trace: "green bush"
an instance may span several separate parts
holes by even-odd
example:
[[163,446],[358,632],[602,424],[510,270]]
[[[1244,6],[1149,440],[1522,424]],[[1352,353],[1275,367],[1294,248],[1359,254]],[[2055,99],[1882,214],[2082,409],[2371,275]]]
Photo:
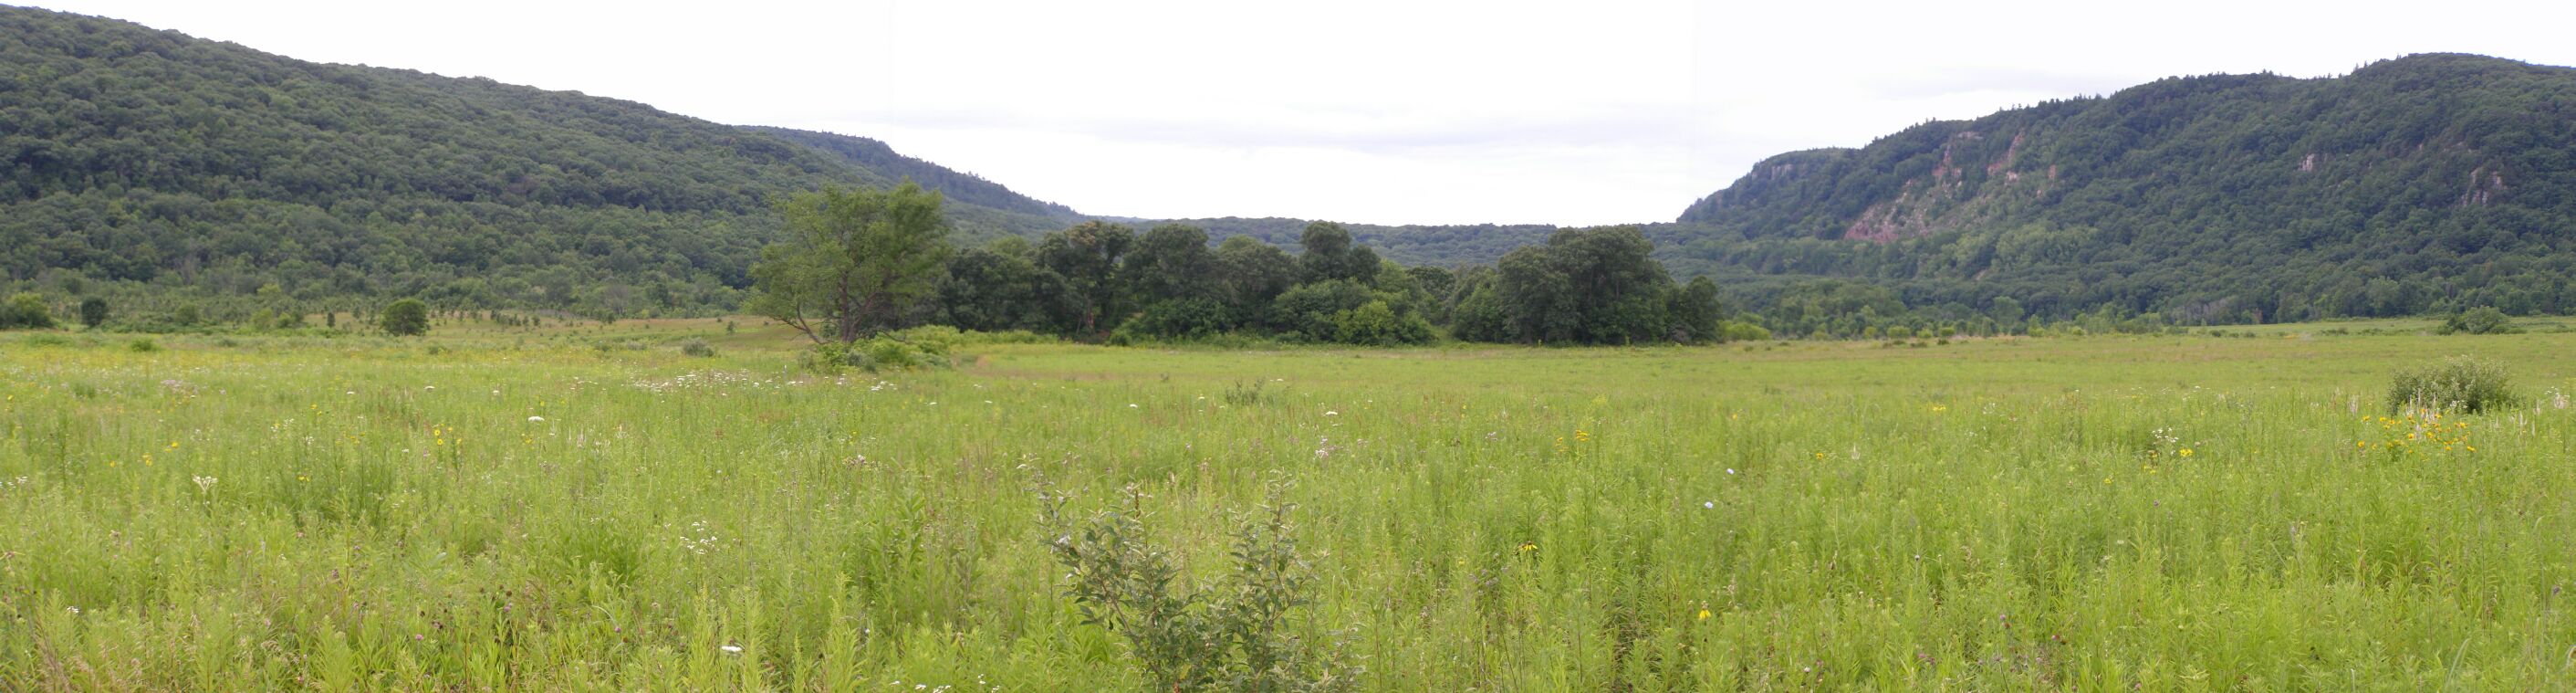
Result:
[[399,336],[416,336],[425,334],[429,329],[429,318],[425,304],[419,300],[406,298],[394,302],[386,307],[381,316],[380,327],[388,334]]
[[138,353],[148,353],[160,351],[160,348],[156,342],[148,338],[139,338],[129,342],[128,346],[129,350]]
[[84,299],[79,305],[79,318],[85,326],[92,329],[96,329],[102,326],[110,316],[110,306],[104,298],[94,296]]
[[684,355],[702,358],[714,357],[717,353],[714,347],[705,340],[693,338],[680,343],[679,349]]
[[2511,323],[2510,318],[2499,310],[2491,307],[2478,307],[2451,315],[2435,331],[2440,334],[2505,334],[2519,332]]
[[2510,407],[2519,403],[2520,399],[2511,389],[2509,376],[2501,364],[2487,360],[2457,355],[2438,364],[2396,371],[2388,397],[2388,407],[2393,413],[2413,409],[2449,410],[2473,413]]
[[1391,346],[1429,343],[1433,338],[1432,327],[1419,316],[1397,313],[1383,300],[1373,300],[1355,309],[1339,312],[1333,316],[1331,341],[1349,344],[1379,346]]
[[827,374],[836,373],[845,368],[855,367],[872,372],[951,367],[948,353],[936,338],[917,343],[897,338],[895,333],[846,344],[828,341],[816,345],[800,356],[800,364],[809,370]]
[[1121,325],[1113,333],[1111,343],[1123,344],[1146,340],[1203,339],[1213,336],[1224,330],[1227,322],[1227,310],[1215,301],[1203,299],[1158,301]]
[[49,329],[56,326],[49,308],[40,295],[33,293],[20,293],[12,296],[4,304],[0,304],[0,329]]
[[1292,506],[1284,501],[1286,482],[1273,483],[1261,508],[1240,516],[1232,552],[1234,572],[1218,584],[1196,585],[1169,550],[1155,542],[1142,518],[1142,493],[1131,486],[1123,508],[1098,511],[1080,522],[1064,516],[1065,497],[1041,483],[1038,492],[1050,549],[1072,583],[1067,589],[1085,619],[1125,638],[1154,691],[1338,691],[1355,689],[1360,668],[1346,662],[1344,642],[1308,640],[1292,620],[1292,612],[1311,604],[1312,569],[1295,545]]

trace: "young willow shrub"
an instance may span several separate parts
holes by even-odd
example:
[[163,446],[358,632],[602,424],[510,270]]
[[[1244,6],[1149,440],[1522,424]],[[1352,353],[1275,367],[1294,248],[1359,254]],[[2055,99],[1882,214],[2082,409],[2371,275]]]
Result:
[[2507,334],[2519,332],[2512,324],[2510,318],[2500,311],[2491,307],[2478,307],[2454,314],[2446,319],[2444,323],[2436,328],[2437,334]]
[[1313,642],[1299,635],[1290,613],[1311,603],[1310,566],[1298,553],[1290,517],[1294,507],[1283,500],[1287,482],[1273,483],[1262,506],[1239,517],[1231,575],[1217,584],[1195,585],[1178,568],[1170,550],[1154,543],[1143,520],[1142,495],[1129,486],[1125,508],[1102,510],[1079,522],[1063,515],[1066,498],[1039,482],[1042,522],[1053,536],[1049,547],[1073,580],[1067,591],[1086,619],[1124,636],[1154,691],[1323,692],[1353,690],[1360,669],[1344,660],[1342,642]]
[[2495,361],[2456,355],[2437,364],[2399,370],[2394,375],[2388,398],[2388,407],[2394,413],[2410,409],[2449,410],[2471,413],[2514,406],[2520,401],[2510,384],[2510,378],[2503,366]]

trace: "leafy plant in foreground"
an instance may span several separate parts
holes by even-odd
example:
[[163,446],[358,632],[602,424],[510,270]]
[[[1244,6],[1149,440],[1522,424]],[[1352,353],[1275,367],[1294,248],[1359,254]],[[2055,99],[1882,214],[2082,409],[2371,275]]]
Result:
[[1311,567],[1298,553],[1290,517],[1295,507],[1283,500],[1288,482],[1272,482],[1260,507],[1238,517],[1232,574],[1215,585],[1193,585],[1176,565],[1172,551],[1153,542],[1144,520],[1141,491],[1130,485],[1123,508],[1103,509],[1078,522],[1065,516],[1066,497],[1040,482],[1042,523],[1055,536],[1049,545],[1057,561],[1068,569],[1073,584],[1067,589],[1086,620],[1120,633],[1157,691],[1319,692],[1351,690],[1361,669],[1343,660],[1339,642],[1315,643],[1300,636],[1290,622],[1290,612],[1312,602],[1309,587]]

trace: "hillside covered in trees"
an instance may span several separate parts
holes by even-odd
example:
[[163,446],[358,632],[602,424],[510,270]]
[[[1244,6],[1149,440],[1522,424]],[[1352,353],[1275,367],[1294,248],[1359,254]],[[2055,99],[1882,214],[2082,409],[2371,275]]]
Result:
[[760,247],[777,236],[776,196],[831,185],[887,188],[908,177],[948,196],[951,227],[966,241],[1035,234],[1078,220],[1073,210],[1019,196],[996,184],[906,157],[871,139],[766,128],[742,128],[679,116],[636,103],[402,70],[305,62],[119,21],[24,8],[0,7],[0,200],[0,279],[164,296],[250,296],[263,287],[301,301],[417,295],[443,305],[544,307],[604,314],[731,310]]
[[2338,78],[2221,75],[2160,80],[2103,97],[2052,102],[1967,121],[1928,122],[1855,149],[1808,150],[1777,156],[1683,212],[1665,256],[1682,272],[1716,274],[1752,294],[1802,276],[1848,277],[1892,289],[1906,305],[1954,318],[2006,311],[2061,316],[2091,312],[2153,314],[2174,322],[2249,322],[2414,314],[2488,305],[2516,313],[2576,310],[2576,70],[2474,56],[2434,54],[2378,62]]

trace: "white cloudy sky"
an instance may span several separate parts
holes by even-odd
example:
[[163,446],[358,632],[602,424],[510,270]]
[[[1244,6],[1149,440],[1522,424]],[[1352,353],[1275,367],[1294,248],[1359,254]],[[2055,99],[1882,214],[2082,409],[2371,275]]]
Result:
[[308,60],[408,68],[622,98],[713,121],[817,129],[884,139],[898,150],[1096,214],[1149,217],[1284,216],[1376,223],[1610,223],[1666,220],[1772,153],[1821,146],[1855,146],[1923,119],[1972,117],[2017,104],[2104,92],[2167,75],[2267,71],[2298,76],[2338,75],[2366,62],[2417,52],[2472,52],[2556,65],[2576,64],[2576,3],[2162,2],[1729,2],[1681,0],[1591,1],[1006,2],[901,0],[559,3],[538,0],[413,2],[329,0],[34,0],[49,8],[121,18]]

